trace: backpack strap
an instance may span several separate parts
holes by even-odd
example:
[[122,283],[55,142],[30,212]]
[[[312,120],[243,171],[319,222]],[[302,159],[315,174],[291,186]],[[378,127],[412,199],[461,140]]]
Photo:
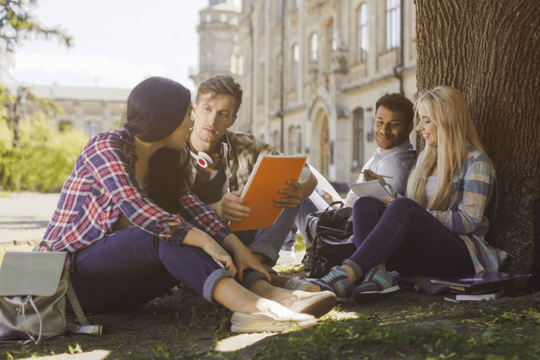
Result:
[[67,330],[73,333],[81,334],[102,335],[102,325],[92,325],[87,319],[82,309],[72,285],[69,275],[68,271],[64,269],[63,278],[68,282],[67,296],[74,312],[78,320],[81,325],[74,324],[69,322],[67,324]]

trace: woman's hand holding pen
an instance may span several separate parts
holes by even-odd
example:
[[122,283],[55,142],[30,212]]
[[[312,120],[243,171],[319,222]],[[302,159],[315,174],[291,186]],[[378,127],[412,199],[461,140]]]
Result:
[[382,184],[384,186],[388,185],[387,184],[383,176],[379,175],[374,172],[370,170],[364,170],[363,173],[364,177],[364,181],[366,181],[379,180]]

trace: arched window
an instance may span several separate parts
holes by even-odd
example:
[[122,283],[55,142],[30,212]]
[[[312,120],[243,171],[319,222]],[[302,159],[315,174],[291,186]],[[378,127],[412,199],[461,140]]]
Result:
[[368,3],[363,3],[357,12],[357,62],[362,62],[367,61],[367,58],[369,46],[369,40],[368,17]]
[[292,57],[291,86],[291,90],[296,90],[298,85],[298,70],[300,58],[300,52],[298,44],[295,44],[292,49]]
[[386,49],[388,50],[399,47],[400,42],[401,20],[401,0],[386,0]]
[[319,61],[318,60],[318,38],[317,33],[313,33],[310,38],[309,45],[310,43],[310,51],[309,60],[313,62]]
[[358,108],[353,113],[353,168],[360,168],[363,166],[364,158],[364,151],[363,153],[364,145],[364,112],[362,108]]
[[227,21],[227,15],[223,13],[220,16],[220,21],[224,23],[228,22]]
[[205,19],[206,23],[210,23],[211,21],[211,14],[207,13]]

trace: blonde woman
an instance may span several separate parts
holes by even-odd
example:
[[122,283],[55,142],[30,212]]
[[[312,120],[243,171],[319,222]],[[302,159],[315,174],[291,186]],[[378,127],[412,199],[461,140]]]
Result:
[[[458,90],[447,86],[439,86],[420,96],[415,105],[415,110],[418,121],[417,130],[424,138],[427,144],[409,178],[405,197],[390,199],[391,203],[387,207],[377,200],[370,198],[360,198],[354,203],[353,218],[354,240],[358,250],[340,266],[333,267],[329,274],[320,279],[309,279],[325,290],[333,291],[341,301],[347,301],[353,295],[354,300],[361,303],[391,294],[400,289],[397,282],[385,269],[383,264],[405,276],[424,276],[447,277],[498,270],[496,250],[485,243],[484,237],[488,229],[488,221],[484,214],[493,188],[495,173],[492,163],[486,154],[473,123],[464,97]],[[363,278],[362,284],[353,292],[353,283]]]

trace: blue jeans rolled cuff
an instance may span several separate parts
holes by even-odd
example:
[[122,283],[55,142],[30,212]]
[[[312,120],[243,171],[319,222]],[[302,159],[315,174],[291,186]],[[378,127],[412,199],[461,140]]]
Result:
[[204,282],[202,296],[208,301],[214,304],[218,304],[213,300],[212,296],[214,288],[218,281],[226,277],[233,277],[231,273],[224,269],[220,268],[211,273]]

